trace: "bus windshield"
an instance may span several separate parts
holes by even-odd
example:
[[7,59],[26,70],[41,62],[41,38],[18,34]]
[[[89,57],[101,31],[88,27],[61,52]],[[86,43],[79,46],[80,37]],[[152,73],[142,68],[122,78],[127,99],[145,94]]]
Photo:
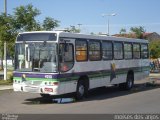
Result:
[[54,43],[40,42],[33,42],[31,43],[17,43],[15,49],[15,68],[16,71],[27,72],[43,72],[48,73],[53,72],[57,72],[57,55],[56,46],[58,46]]

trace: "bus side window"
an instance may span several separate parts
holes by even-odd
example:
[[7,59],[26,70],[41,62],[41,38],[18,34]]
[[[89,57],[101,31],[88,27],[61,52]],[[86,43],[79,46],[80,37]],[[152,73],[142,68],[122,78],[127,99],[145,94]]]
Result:
[[102,56],[103,60],[112,60],[113,58],[113,47],[112,42],[108,41],[103,41],[102,44]]
[[92,61],[97,61],[101,60],[101,45],[100,41],[92,40],[90,40],[89,43],[89,60]]
[[123,58],[123,43],[121,42],[114,42],[114,59],[118,60],[122,60]]
[[132,56],[133,53],[132,52],[132,44],[130,43],[124,43],[124,58],[127,59],[132,59],[133,54]]
[[141,58],[143,59],[147,59],[149,57],[148,52],[148,45],[146,44],[141,44]]
[[140,59],[141,55],[140,54],[140,44],[136,43],[134,43],[133,46],[133,58],[136,59]]
[[[59,51],[59,55],[60,53],[59,58],[60,68],[59,68],[61,72],[65,72],[70,70],[73,66],[74,62],[73,49],[73,45],[71,44],[66,43],[68,44],[60,44]],[[67,48],[69,50],[64,50]]]
[[86,57],[88,56],[87,53],[87,41],[82,39],[83,40],[78,40],[77,38],[76,43],[76,60],[79,62],[83,61],[87,61],[88,58]]

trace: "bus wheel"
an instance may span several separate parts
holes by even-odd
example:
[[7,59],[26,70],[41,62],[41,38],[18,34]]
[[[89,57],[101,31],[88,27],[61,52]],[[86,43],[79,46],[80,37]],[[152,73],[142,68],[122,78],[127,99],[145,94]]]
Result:
[[132,89],[132,88],[134,84],[134,78],[132,74],[128,74],[127,77],[127,79],[125,83],[123,83],[119,84],[120,89],[124,90],[128,90]]
[[85,94],[85,89],[86,91],[85,84],[81,79],[80,81],[78,81],[76,92],[75,98],[77,99],[75,100],[80,100],[84,98]]

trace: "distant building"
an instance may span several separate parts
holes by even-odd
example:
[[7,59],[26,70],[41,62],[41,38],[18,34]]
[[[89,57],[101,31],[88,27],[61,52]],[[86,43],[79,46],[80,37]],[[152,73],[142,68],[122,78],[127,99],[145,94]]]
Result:
[[152,33],[144,33],[143,36],[144,38],[150,41],[160,40],[160,35],[158,33],[154,32]]
[[132,38],[136,38],[136,34],[132,33],[128,33],[130,34],[116,34],[112,36],[119,37]]

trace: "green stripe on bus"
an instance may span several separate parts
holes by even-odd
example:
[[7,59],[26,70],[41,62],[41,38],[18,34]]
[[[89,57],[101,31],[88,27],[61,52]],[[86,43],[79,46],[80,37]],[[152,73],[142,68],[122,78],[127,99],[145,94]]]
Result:
[[[78,75],[75,76],[66,78],[65,77],[63,78],[54,79],[44,78],[26,78],[26,80],[42,81],[47,81],[58,82],[62,82],[73,81],[78,80],[80,76]],[[93,71],[93,73],[85,74],[88,75],[89,78],[93,78],[90,80],[93,80],[95,78],[99,78],[108,77],[112,74],[111,73],[110,71],[106,71],[98,72],[100,71],[96,72],[95,70],[95,74]],[[135,68],[134,71],[136,73],[146,71],[150,69],[150,67],[146,66],[147,67],[139,68]],[[121,70],[120,69],[116,71],[115,72],[116,75],[120,75],[127,74],[128,70],[129,69],[125,69]],[[22,78],[20,77],[14,77],[14,80],[22,80]]]
[[[79,78],[77,77],[71,77],[71,79],[64,78],[54,79],[38,78],[26,78],[26,81],[45,81],[58,82],[69,81],[76,80]],[[20,77],[15,77],[12,79],[21,81],[23,79]]]
[[[44,78],[26,78],[27,81],[32,81],[30,80],[35,81],[50,81],[55,82],[53,81],[57,82],[59,80],[55,79],[50,79],[46,78],[48,79]],[[15,77],[12,79],[17,80],[22,80],[22,78],[20,77]]]

